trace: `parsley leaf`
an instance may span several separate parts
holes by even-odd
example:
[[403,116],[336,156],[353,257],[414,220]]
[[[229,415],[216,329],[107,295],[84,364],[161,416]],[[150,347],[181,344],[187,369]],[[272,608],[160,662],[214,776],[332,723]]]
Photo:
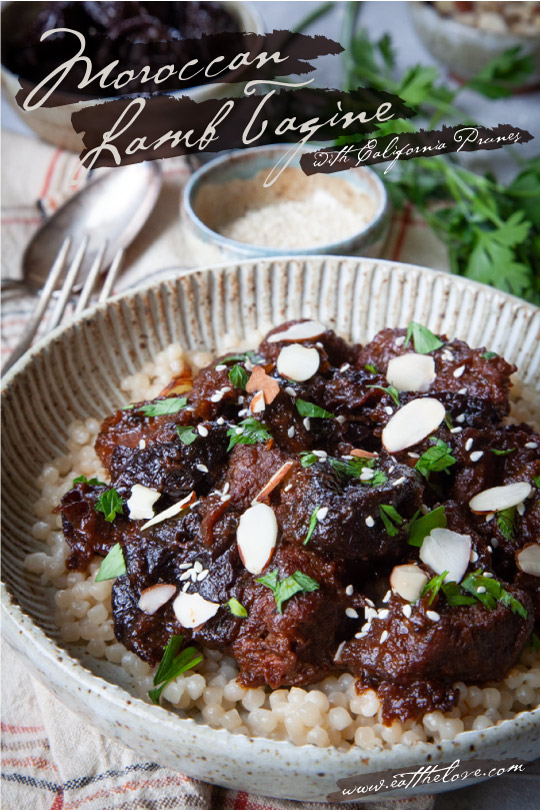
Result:
[[373,374],[377,374],[378,372],[377,367],[373,364],[365,364],[364,369]]
[[435,443],[432,447],[425,451],[415,465],[415,469],[428,480],[431,472],[448,471],[449,467],[456,463],[456,459],[452,455],[450,446],[441,440],[431,438]]
[[277,610],[281,615],[283,612],[282,607],[284,602],[289,600],[294,595],[301,592],[312,592],[319,589],[319,584],[312,578],[300,571],[297,571],[279,582],[277,570],[275,570],[255,580],[271,589],[275,599]]
[[447,528],[447,522],[444,504],[425,514],[413,520],[409,527],[409,535],[408,544],[414,546],[421,547],[423,541],[431,532],[435,528]]
[[241,390],[245,390],[249,377],[247,372],[241,365],[235,364],[232,369],[228,373],[229,379],[235,388],[237,388]]
[[192,426],[177,426],[176,430],[180,439],[184,444],[189,445],[193,443],[197,439],[198,435],[195,431]]
[[303,541],[303,545],[306,545],[310,539],[316,527],[317,523],[317,515],[320,509],[321,509],[321,505],[317,505],[313,511],[311,515],[309,523],[308,530],[305,540]]
[[196,648],[192,647],[188,647],[179,652],[183,639],[183,635],[173,635],[170,639],[166,647],[162,660],[154,677],[153,682],[156,688],[149,691],[149,696],[154,704],[159,705],[161,695],[165,687],[172,681],[184,672],[193,667],[202,660],[202,656]]
[[315,463],[321,460],[318,456],[311,452],[307,451],[302,451],[300,454],[300,463],[303,468],[308,468]]
[[226,604],[230,609],[232,614],[238,617],[244,618],[248,616],[248,612],[244,606],[237,600],[233,597],[231,597]]
[[73,479],[72,484],[73,487],[78,483],[85,483],[92,486],[107,486],[107,484],[94,477],[88,480],[84,474]]
[[387,479],[386,474],[381,470],[375,469],[375,459],[367,459],[355,456],[348,460],[332,458],[327,459],[337,474],[341,476],[361,477],[366,468],[373,470],[373,476],[361,481],[361,483],[372,486],[378,486],[384,483]]
[[497,456],[505,456],[511,454],[516,449],[514,448],[503,450],[498,449],[494,448],[491,448],[491,452],[495,454]]
[[474,597],[465,595],[461,590],[459,586],[456,582],[450,582],[442,585],[442,590],[449,604],[453,606],[470,605],[475,603],[476,601]]
[[401,404],[399,396],[399,391],[392,385],[387,386],[389,387],[385,387],[378,385],[369,385],[368,388],[373,389],[378,389],[383,391],[389,395],[395,403],[398,408]]
[[263,423],[252,417],[249,417],[239,423],[236,427],[232,427],[227,430],[227,435],[229,438],[229,444],[227,450],[229,451],[237,444],[250,445],[271,440],[272,436]]
[[123,503],[122,499],[114,487],[110,488],[112,489],[107,490],[98,497],[94,506],[95,511],[101,512],[104,514],[106,522],[113,522],[117,514],[123,514]]
[[295,402],[298,413],[303,417],[324,418],[334,418],[335,415],[313,403],[308,402],[298,397]]
[[533,478],[533,483],[535,486],[536,487],[540,489],[540,475],[537,476]]
[[506,539],[513,541],[514,539],[515,525],[516,507],[514,506],[497,512],[496,515],[497,524],[501,532]]
[[153,417],[176,414],[186,406],[187,402],[187,397],[169,397],[162,400],[158,400],[142,406],[138,409],[145,417]]
[[222,359],[218,361],[217,365],[225,365],[231,362],[245,362],[249,360],[251,363],[255,364],[264,359],[254,351],[248,351],[244,353],[233,354],[229,355]]
[[411,321],[408,327],[406,336],[405,347],[409,345],[412,338],[415,352],[421,354],[427,354],[440,348],[445,344],[426,327],[416,322]]
[[446,576],[448,576],[449,571],[443,571],[441,574],[431,579],[424,587],[421,593],[421,598],[422,598],[429,593],[430,597],[428,601],[428,605],[432,604],[437,594],[443,585],[444,580]]
[[395,536],[399,533],[397,527],[401,526],[404,522],[404,520],[397,510],[391,505],[380,504],[379,509],[379,513],[385,527],[386,531],[389,536]]
[[[521,602],[511,595],[503,586],[499,581],[491,577],[486,577],[482,576],[482,572],[480,570],[469,574],[461,581],[461,587],[490,609],[494,609],[497,601],[510,609],[514,613],[525,619],[528,617],[528,612]],[[485,589],[485,591],[478,592],[478,588]]]
[[95,582],[98,582],[113,579],[126,574],[127,571],[122,549],[120,543],[116,543],[110,550],[107,555],[103,560],[95,577]]
[[493,358],[498,356],[497,353],[490,351],[486,351],[480,356],[483,358],[487,360],[489,360]]

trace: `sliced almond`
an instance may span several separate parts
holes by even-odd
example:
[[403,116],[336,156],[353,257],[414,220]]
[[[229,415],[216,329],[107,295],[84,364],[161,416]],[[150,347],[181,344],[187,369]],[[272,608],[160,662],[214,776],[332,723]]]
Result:
[[152,615],[172,598],[177,589],[175,585],[163,583],[159,583],[142,590],[138,603],[139,609],[147,614]]
[[515,556],[517,566],[523,573],[537,577],[540,577],[540,543],[530,543],[517,552]]
[[130,498],[127,503],[130,519],[135,520],[153,518],[154,514],[153,505],[160,498],[161,493],[154,489],[138,484],[132,486]]
[[276,398],[280,391],[280,387],[277,381],[273,378],[269,376],[261,366],[255,365],[246,386],[246,391],[249,393],[263,392],[265,404],[269,404]]
[[521,503],[529,497],[532,491],[532,486],[527,482],[522,481],[484,490],[473,497],[469,502],[469,506],[473,512],[481,513],[494,512],[499,511],[516,506]]
[[215,615],[220,607],[221,604],[206,600],[197,593],[180,592],[174,601],[173,605],[173,609],[177,619],[181,626],[185,628],[196,628],[202,625]]
[[308,380],[318,371],[320,363],[320,355],[316,348],[308,348],[294,342],[292,345],[284,347],[280,352],[277,361],[277,368],[280,375],[294,381],[301,382]]
[[435,528],[423,541],[419,555],[421,560],[439,575],[448,570],[448,574],[443,582],[460,582],[470,562],[471,550],[471,536],[463,535],[444,528]]
[[262,503],[257,503],[246,510],[240,518],[236,534],[239,554],[243,564],[248,571],[253,574],[260,574],[272,557],[277,540],[278,526],[274,512],[272,508]]
[[274,333],[267,338],[267,343],[273,343],[285,341],[297,341],[313,339],[323,334],[326,330],[326,326],[317,321],[306,321],[294,324],[282,331]]
[[408,353],[393,358],[389,361],[386,374],[387,381],[399,391],[408,391],[423,392],[427,391],[434,380],[436,376],[434,359],[431,356],[414,353]]
[[152,526],[167,519],[175,516],[185,509],[193,505],[196,501],[196,494],[193,490],[188,496],[157,515],[153,518],[145,523],[141,528],[141,532]]
[[172,394],[180,394],[191,390],[193,381],[193,376],[191,368],[186,364],[182,367],[182,371],[175,375],[172,379],[159,394],[158,396],[164,396]]
[[276,487],[283,479],[294,465],[294,461],[287,461],[273,474],[266,484],[257,495],[253,501],[254,504],[266,498]]
[[356,448],[351,450],[349,454],[352,456],[356,456],[362,458],[369,458],[369,459],[378,457],[378,453],[374,453],[360,449]]
[[265,406],[264,391],[258,391],[253,397],[250,404],[250,408],[253,414],[264,412]]
[[405,564],[393,567],[390,577],[390,586],[396,593],[408,602],[415,602],[419,599],[423,589],[428,580],[427,574],[416,564]]
[[445,418],[445,408],[439,400],[432,398],[419,398],[411,401],[399,409],[388,422],[382,432],[382,442],[386,450],[390,453],[395,453],[417,444],[436,430]]

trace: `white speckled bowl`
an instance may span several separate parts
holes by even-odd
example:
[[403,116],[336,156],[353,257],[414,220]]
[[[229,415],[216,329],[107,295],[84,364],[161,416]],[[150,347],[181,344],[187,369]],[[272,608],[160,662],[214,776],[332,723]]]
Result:
[[[10,371],[3,383],[3,542],[2,630],[7,642],[62,701],[112,737],[167,766],[213,783],[277,797],[321,801],[337,789],[337,779],[389,769],[396,771],[424,764],[478,758],[533,760],[540,754],[540,709],[525,712],[486,731],[462,733],[455,741],[373,752],[353,748],[346,752],[238,736],[187,720],[131,696],[122,683],[119,668],[91,659],[78,660],[77,646],[62,646],[55,624],[52,592],[42,587],[39,578],[23,570],[23,557],[40,546],[31,536],[32,504],[37,495],[36,478],[45,461],[63,452],[71,418],[100,417],[124,402],[117,383],[174,340],[191,349],[216,349],[225,333],[247,334],[295,317],[313,317],[328,323],[349,340],[365,341],[383,326],[403,326],[412,318],[435,330],[499,352],[519,366],[523,383],[540,389],[540,309],[482,285],[420,267],[373,260],[318,256],[242,263],[192,272],[109,301],[66,329],[56,330]],[[456,787],[456,783],[436,784],[428,790]]]

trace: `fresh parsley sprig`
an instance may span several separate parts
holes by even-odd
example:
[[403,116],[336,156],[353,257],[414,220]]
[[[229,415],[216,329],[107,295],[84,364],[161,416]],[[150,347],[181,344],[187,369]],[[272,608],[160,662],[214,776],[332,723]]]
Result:
[[481,570],[477,570],[476,572],[468,574],[461,582],[461,588],[469,593],[476,599],[490,609],[494,609],[498,602],[511,609],[514,613],[526,619],[529,613],[522,603],[510,594],[499,581],[492,577],[484,577]]
[[401,406],[399,395],[399,391],[392,384],[386,387],[379,385],[369,385],[368,388],[373,389],[377,389],[381,390],[389,395],[398,408]]
[[321,508],[321,503],[315,507],[310,517],[307,534],[303,542],[303,545],[306,545],[309,541],[317,525],[317,517],[318,513]]
[[296,407],[298,412],[301,417],[322,418],[334,418],[334,414],[315,404],[304,400],[298,397],[295,401]]
[[184,672],[192,668],[202,660],[202,656],[196,648],[192,647],[188,647],[179,652],[183,639],[183,635],[173,635],[165,648],[164,654],[158,669],[155,674],[153,681],[155,688],[150,690],[148,694],[154,704],[159,705],[161,695],[166,686],[172,681]]
[[256,581],[268,587],[272,592],[275,599],[277,611],[281,614],[283,613],[283,603],[287,601],[296,594],[302,592],[312,592],[319,589],[319,583],[304,573],[298,570],[293,574],[280,581],[278,571],[274,570],[259,578]]
[[110,550],[107,555],[103,560],[95,577],[95,582],[97,582],[114,579],[127,573],[125,561],[120,543],[116,543]]
[[107,484],[101,481],[95,477],[88,479],[85,475],[81,475],[75,478],[74,478],[72,482],[72,486],[74,486],[78,483],[85,483],[91,486],[107,486]]
[[187,404],[187,397],[169,397],[164,399],[145,404],[134,410],[141,413],[147,417],[154,417],[166,415],[174,415],[184,408]]
[[428,605],[432,605],[433,601],[443,585],[445,579],[449,572],[444,570],[440,575],[436,576],[429,581],[424,587],[421,593],[421,599],[428,594],[430,594]]
[[248,612],[246,608],[235,598],[231,597],[226,604],[229,608],[234,616],[241,618],[245,618],[248,616]]
[[113,522],[117,514],[123,514],[123,500],[113,486],[98,497],[94,506],[95,511],[103,513],[107,522]]
[[379,513],[388,535],[392,537],[398,535],[399,529],[405,521],[403,517],[399,513],[392,505],[381,504],[379,507]]
[[240,364],[235,364],[232,368],[228,373],[228,377],[234,387],[241,390],[245,390],[249,377],[247,371]]
[[189,445],[196,441],[198,435],[192,426],[177,426],[176,430],[181,441],[184,445]]
[[444,343],[433,333],[426,327],[419,323],[411,321],[408,326],[404,347],[408,347],[412,340],[415,352],[421,354],[428,354],[444,346]]
[[431,441],[435,444],[423,453],[415,465],[415,469],[429,481],[430,473],[443,471],[448,474],[448,468],[456,463],[456,459],[452,454],[450,446],[443,441],[432,437]]
[[431,532],[435,528],[447,528],[447,521],[444,504],[419,517],[415,516],[409,525],[409,535],[408,544],[417,547],[421,547],[423,541]]
[[252,417],[241,421],[238,425],[227,430],[227,435],[229,438],[229,444],[227,450],[229,451],[237,444],[250,445],[258,443],[266,442],[272,439],[271,433],[267,429],[264,424]]

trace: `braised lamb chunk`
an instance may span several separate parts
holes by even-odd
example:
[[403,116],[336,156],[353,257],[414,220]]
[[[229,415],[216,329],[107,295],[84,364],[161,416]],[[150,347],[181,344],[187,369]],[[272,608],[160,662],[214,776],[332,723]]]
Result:
[[[331,366],[339,367],[345,364],[353,364],[360,350],[359,346],[349,344],[330,329],[325,329],[311,338],[300,340],[301,344],[307,348],[317,348],[321,356],[321,372],[324,373],[329,370]],[[301,320],[292,320],[284,323],[269,332],[258,347],[258,353],[267,360],[275,364],[283,347],[297,342],[297,338],[276,339],[282,335],[285,335],[290,328],[298,324],[311,324],[315,322],[305,319]]]
[[230,378],[231,365],[226,365],[218,359],[199,371],[194,380],[192,388],[188,395],[189,408],[193,410],[193,419],[215,420],[221,417],[234,420],[242,406],[242,402],[238,400],[243,396],[243,391],[236,388]]
[[228,486],[226,494],[229,498],[229,505],[240,511],[247,509],[258,495],[268,483],[274,474],[280,470],[286,462],[290,460],[290,456],[277,448],[268,449],[264,444],[258,443],[253,445],[236,445],[231,452],[226,475],[226,482]]

